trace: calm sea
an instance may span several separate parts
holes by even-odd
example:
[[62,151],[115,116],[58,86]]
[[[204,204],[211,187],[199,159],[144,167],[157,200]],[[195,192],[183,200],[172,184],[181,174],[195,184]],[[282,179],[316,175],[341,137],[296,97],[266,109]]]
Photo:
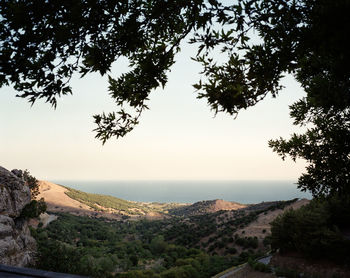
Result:
[[292,181],[79,181],[57,180],[53,182],[83,191],[91,193],[110,195],[120,198],[133,201],[150,202],[165,202],[192,203],[203,200],[222,199],[228,201],[233,201],[246,204],[253,203],[258,203],[264,201],[286,200],[296,198],[306,198],[311,199],[311,194],[302,192],[297,189],[297,185]]

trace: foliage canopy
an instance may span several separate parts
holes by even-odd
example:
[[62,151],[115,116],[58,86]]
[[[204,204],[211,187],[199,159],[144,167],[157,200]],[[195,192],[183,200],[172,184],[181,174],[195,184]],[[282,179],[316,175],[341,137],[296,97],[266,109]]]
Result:
[[271,243],[272,249],[280,249],[280,252],[298,252],[309,258],[316,258],[329,259],[340,264],[348,263],[350,258],[348,252],[350,241],[343,235],[342,230],[348,228],[350,216],[349,199],[345,201],[334,198],[330,198],[326,200],[313,199],[308,205],[304,206],[297,210],[288,210],[283,214],[278,216],[271,224]]
[[27,169],[23,171],[23,177],[25,182],[28,186],[30,189],[31,194],[31,198],[34,199],[40,193],[39,186],[39,182],[35,177],[31,175],[29,171]]
[[[194,87],[198,92],[198,98],[205,98],[215,113],[222,111],[234,115],[240,111],[256,104],[268,94],[276,96],[281,88],[280,81],[284,74],[293,74],[307,94],[306,98],[292,106],[291,115],[297,124],[311,124],[316,126],[303,135],[294,135],[288,142],[282,139],[269,142],[272,148],[284,157],[289,154],[294,159],[300,156],[309,162],[308,172],[299,179],[301,189],[309,189],[315,196],[346,192],[349,185],[349,139],[350,69],[350,54],[348,47],[350,2],[346,0],[286,0],[243,0],[235,1],[201,0],[155,1],[145,0],[53,1],[38,0],[26,1],[7,0],[0,2],[0,86],[11,85],[19,92],[18,96],[26,98],[32,103],[41,98],[56,107],[58,97],[72,93],[69,82],[74,72],[83,76],[91,72],[98,72],[102,75],[108,74],[110,96],[116,101],[119,111],[95,115],[96,135],[103,143],[113,136],[120,137],[131,131],[138,122],[140,115],[147,107],[147,102],[150,92],[158,87],[164,87],[167,82],[167,75],[175,61],[175,56],[181,49],[181,43],[186,41],[198,47],[198,53],[192,58],[203,66],[202,77]],[[115,78],[110,71],[112,64],[121,57],[127,57],[131,70]],[[226,60],[220,63],[215,55],[219,49]]]
[[296,125],[308,126],[307,131],[303,134],[293,134],[289,140],[281,138],[278,140],[270,140],[269,144],[283,159],[289,154],[294,161],[298,158],[304,158],[308,163],[306,169],[306,173],[302,174],[298,181],[298,187],[304,191],[309,190],[314,197],[337,196],[346,199],[350,194],[350,109],[339,110],[332,108],[326,111],[322,108],[312,107],[305,100],[301,100],[291,106],[291,115],[294,119]]
[[[199,91],[198,98],[206,98],[211,108],[216,112],[221,111],[234,114],[255,104],[269,93],[276,97],[281,87],[279,82],[284,73],[293,73],[305,89],[312,103],[326,107],[336,106],[343,107],[348,106],[350,100],[349,89],[349,55],[346,42],[347,36],[349,2],[345,0],[330,1],[322,0],[284,1],[270,0],[266,1],[252,0],[237,1],[233,3],[215,0],[205,1],[201,0],[159,1],[134,0],[90,1],[83,0],[71,1],[21,1],[7,0],[0,3],[0,39],[1,51],[0,86],[11,84],[19,92],[19,96],[26,98],[32,103],[41,97],[56,107],[58,97],[72,92],[69,82],[74,72],[79,72],[82,77],[90,72],[98,72],[102,75],[109,74],[109,93],[121,110],[115,113],[95,115],[97,137],[104,142],[112,136],[123,136],[136,125],[141,112],[147,108],[146,102],[151,91],[167,83],[167,74],[174,63],[175,54],[180,51],[180,44],[185,40],[198,46],[198,54],[192,58],[203,65],[203,79],[193,86]],[[122,56],[127,57],[131,70],[114,79],[110,73],[111,65]],[[211,54],[217,48],[221,49],[227,60],[220,65]],[[253,30],[259,36],[258,40],[250,39]],[[134,115],[129,114],[127,107],[135,109]]]

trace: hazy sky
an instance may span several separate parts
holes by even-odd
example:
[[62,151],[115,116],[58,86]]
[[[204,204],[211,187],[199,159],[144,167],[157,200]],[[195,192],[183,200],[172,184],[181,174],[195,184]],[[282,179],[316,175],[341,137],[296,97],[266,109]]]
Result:
[[[169,76],[169,82],[164,90],[157,90],[151,94],[149,105],[150,109],[143,114],[139,124],[132,132],[122,139],[112,139],[103,146],[95,137],[92,115],[103,111],[108,112],[116,108],[107,91],[107,78],[92,74],[82,79],[76,77],[72,80],[73,96],[67,96],[60,99],[56,110],[41,100],[31,107],[26,100],[15,97],[16,92],[8,87],[0,89],[0,165],[8,169],[27,169],[39,179],[57,180],[61,179],[130,180],[151,180],[168,179],[185,180],[189,179],[204,180],[270,180],[296,180],[305,167],[303,162],[282,161],[267,145],[268,140],[281,136],[286,137],[299,129],[293,126],[289,116],[288,105],[304,95],[297,83],[289,75],[282,81],[286,88],[274,99],[269,97],[254,107],[240,113],[237,119],[225,114],[218,114],[215,118],[204,100],[198,100],[191,84],[198,81],[201,68],[188,57],[194,50],[186,46],[184,53],[177,56],[177,62]],[[116,76],[125,69],[125,62],[122,61],[113,66],[112,75]]]

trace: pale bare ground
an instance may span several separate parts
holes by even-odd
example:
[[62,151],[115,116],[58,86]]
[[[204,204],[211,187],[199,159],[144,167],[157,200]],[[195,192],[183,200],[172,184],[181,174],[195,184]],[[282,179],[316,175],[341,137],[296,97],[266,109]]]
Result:
[[[82,216],[102,217],[110,219],[120,220],[125,214],[116,210],[111,209],[96,205],[98,207],[106,211],[96,211],[92,208],[87,205],[80,202],[71,198],[65,194],[68,190],[64,187],[48,181],[39,181],[39,189],[40,193],[37,197],[37,199],[43,198],[47,204],[49,212],[64,212]],[[129,216],[132,220],[136,220],[141,218],[145,218],[151,220],[163,219],[165,216],[162,214],[155,212],[150,212],[143,215],[135,215]]]
[[53,211],[60,211],[62,206],[63,207],[75,209],[82,209],[90,211],[92,210],[90,207],[75,200],[71,198],[65,194],[68,190],[62,186],[46,181],[39,181],[39,186],[40,194],[36,197],[39,199],[44,198],[48,206],[48,210]]
[[216,199],[214,203],[211,207],[211,211],[208,212],[216,212],[221,210],[228,211],[233,211],[247,207],[248,206],[243,204],[232,202],[226,201],[219,199],[217,201]]
[[48,226],[47,225],[53,221],[55,221],[58,217],[58,216],[53,214],[49,214],[45,212],[45,213],[40,214],[38,218],[33,218],[29,219],[29,226],[36,228],[38,227],[39,223],[42,223],[44,228]]
[[306,199],[302,199],[297,201],[290,205],[286,206],[283,210],[281,209],[277,209],[273,211],[269,211],[267,214],[263,214],[259,215],[258,219],[252,222],[247,226],[236,231],[238,232],[236,232],[239,236],[250,237],[254,237],[256,236],[259,240],[263,240],[266,236],[270,234],[271,226],[270,224],[277,216],[290,209],[297,209],[309,203],[310,201]]
[[65,194],[68,190],[61,186],[51,182],[47,181],[39,181],[39,189],[40,193],[37,197],[37,199],[44,198],[48,208],[46,209],[50,212],[65,212],[70,213],[76,215],[88,216],[99,217],[103,217],[111,219],[120,219],[121,215],[111,213],[103,212],[97,212],[90,207],[71,198]]

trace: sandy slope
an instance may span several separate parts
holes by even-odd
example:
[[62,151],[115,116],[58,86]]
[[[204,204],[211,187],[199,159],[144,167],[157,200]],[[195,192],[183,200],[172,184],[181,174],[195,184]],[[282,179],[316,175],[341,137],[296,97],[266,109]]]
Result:
[[246,206],[246,205],[238,203],[232,202],[227,201],[218,199],[219,200],[215,200],[213,204],[210,208],[211,210],[212,208],[212,212],[216,212],[222,210],[236,210],[247,207]]
[[[37,199],[44,198],[47,204],[49,212],[66,212],[77,215],[81,215],[98,217],[102,217],[112,219],[116,219],[121,220],[124,214],[114,210],[101,207],[101,208],[106,210],[105,212],[97,211],[86,205],[69,197],[64,193],[68,190],[62,186],[46,181],[39,181],[39,189],[40,193],[37,197]],[[143,218],[152,219],[161,219],[165,216],[155,212],[150,212],[143,215],[135,215],[129,216],[133,219]]]
[[44,198],[47,204],[49,212],[68,212],[77,215],[83,215],[90,216],[111,218],[116,219],[120,219],[121,215],[117,215],[109,213],[100,212],[96,212],[88,206],[67,196],[65,193],[68,190],[59,185],[46,181],[39,181],[39,187],[40,193],[37,197],[37,199]]
[[61,210],[61,207],[71,208],[74,209],[78,209],[91,210],[91,208],[86,205],[74,200],[67,196],[64,192],[68,190],[63,187],[53,183],[46,181],[39,181],[40,189],[40,193],[37,198],[44,198],[46,202],[48,205],[48,209],[51,211],[57,211]]

